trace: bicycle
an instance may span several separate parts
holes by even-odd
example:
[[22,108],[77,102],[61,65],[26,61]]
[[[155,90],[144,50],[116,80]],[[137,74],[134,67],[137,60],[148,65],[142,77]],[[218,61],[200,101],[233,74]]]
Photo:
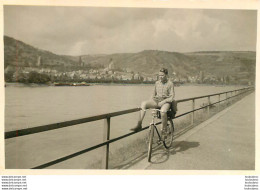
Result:
[[155,122],[155,119],[161,119],[161,111],[158,109],[151,109],[152,111],[152,122],[151,122],[149,127],[148,142],[148,162],[152,161],[151,160],[152,149],[154,133],[154,128],[158,136],[158,140],[157,142],[158,146],[162,141],[165,148],[168,149],[171,147],[173,139],[174,133],[174,125],[172,120],[173,118],[171,111],[168,111],[167,114],[167,121],[166,134],[166,138],[163,140],[159,132]]

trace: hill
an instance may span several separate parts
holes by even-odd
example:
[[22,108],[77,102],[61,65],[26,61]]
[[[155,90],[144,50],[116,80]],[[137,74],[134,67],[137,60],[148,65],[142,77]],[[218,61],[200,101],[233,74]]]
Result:
[[145,75],[151,75],[158,72],[159,68],[164,67],[168,68],[170,74],[175,74],[175,77],[182,78],[186,78],[198,75],[203,72],[203,76],[213,76],[219,78],[227,76],[235,80],[255,81],[256,52],[219,51],[196,52],[186,53],[169,52],[165,51],[151,50],[146,50],[136,53],[122,53],[107,55],[106,54],[74,56],[58,55],[51,52],[39,49],[7,36],[4,36],[4,52],[5,68],[9,65],[24,67],[72,68],[76,69],[80,65],[80,69],[99,68],[107,68],[112,58],[115,68],[124,71],[139,73]]
[[204,52],[182,53],[162,51],[152,50],[146,50],[138,53],[118,54],[97,56],[85,55],[87,56],[82,56],[82,60],[89,64],[93,65],[98,64],[108,66],[110,58],[112,58],[116,68],[127,69],[136,72],[147,74],[154,74],[158,72],[159,68],[164,67],[168,68],[170,74],[175,73],[179,77],[195,76],[202,72],[206,75],[213,75],[217,77],[223,77],[228,76],[236,80],[246,80],[255,81],[256,56],[256,52],[242,52],[228,51],[222,52],[218,51],[212,52]]
[[10,37],[6,36],[4,36],[4,56],[5,68],[9,65],[17,66],[21,67],[28,66],[35,66],[40,63],[41,65],[48,66],[58,66],[71,65],[76,64],[76,62],[70,59],[69,59],[65,56],[57,55],[51,52],[39,49],[24,43],[20,41]]
[[189,53],[185,54],[194,60],[193,64],[198,70],[202,70],[206,73],[211,73],[217,76],[229,76],[234,78],[234,80],[246,80],[253,81],[255,80],[256,58],[256,54],[257,53],[248,51],[249,52],[239,52],[235,51],[223,52],[218,51],[214,52],[199,52]]
[[172,73],[177,71],[180,75],[185,76],[190,74],[196,72],[197,69],[191,64],[194,61],[188,56],[184,55],[180,53],[152,50],[146,50],[141,52],[135,53],[130,53],[106,55],[96,57],[88,56],[82,56],[82,60],[83,60],[89,64],[93,65],[98,64],[104,64],[106,67],[109,63],[109,61],[112,57],[115,67],[117,68],[130,70],[136,72],[148,74],[156,74],[161,67],[165,67],[169,69],[169,73],[173,74]]

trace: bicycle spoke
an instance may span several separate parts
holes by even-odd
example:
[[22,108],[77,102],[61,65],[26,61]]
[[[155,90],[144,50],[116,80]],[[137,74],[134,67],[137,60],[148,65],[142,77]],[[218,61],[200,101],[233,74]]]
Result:
[[167,137],[166,138],[163,142],[164,145],[166,149],[170,148],[173,140],[174,128],[172,120],[168,120],[166,132]]

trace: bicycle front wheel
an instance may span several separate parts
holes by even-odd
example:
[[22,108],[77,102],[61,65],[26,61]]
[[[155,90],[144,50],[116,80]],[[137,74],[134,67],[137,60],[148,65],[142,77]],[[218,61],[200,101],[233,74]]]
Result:
[[163,142],[165,148],[168,149],[171,147],[173,141],[174,131],[174,125],[172,120],[170,119],[168,119],[167,124],[166,132],[167,136],[165,140]]
[[151,160],[152,148],[153,141],[154,131],[154,126],[152,125],[150,125],[149,132],[149,136],[148,151],[148,162],[152,161]]

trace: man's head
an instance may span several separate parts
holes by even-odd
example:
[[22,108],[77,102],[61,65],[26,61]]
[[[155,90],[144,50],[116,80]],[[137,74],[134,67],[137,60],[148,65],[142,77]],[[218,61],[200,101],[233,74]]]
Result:
[[167,81],[168,71],[167,69],[163,68],[161,70],[160,68],[159,75],[159,80],[164,83],[165,82]]

